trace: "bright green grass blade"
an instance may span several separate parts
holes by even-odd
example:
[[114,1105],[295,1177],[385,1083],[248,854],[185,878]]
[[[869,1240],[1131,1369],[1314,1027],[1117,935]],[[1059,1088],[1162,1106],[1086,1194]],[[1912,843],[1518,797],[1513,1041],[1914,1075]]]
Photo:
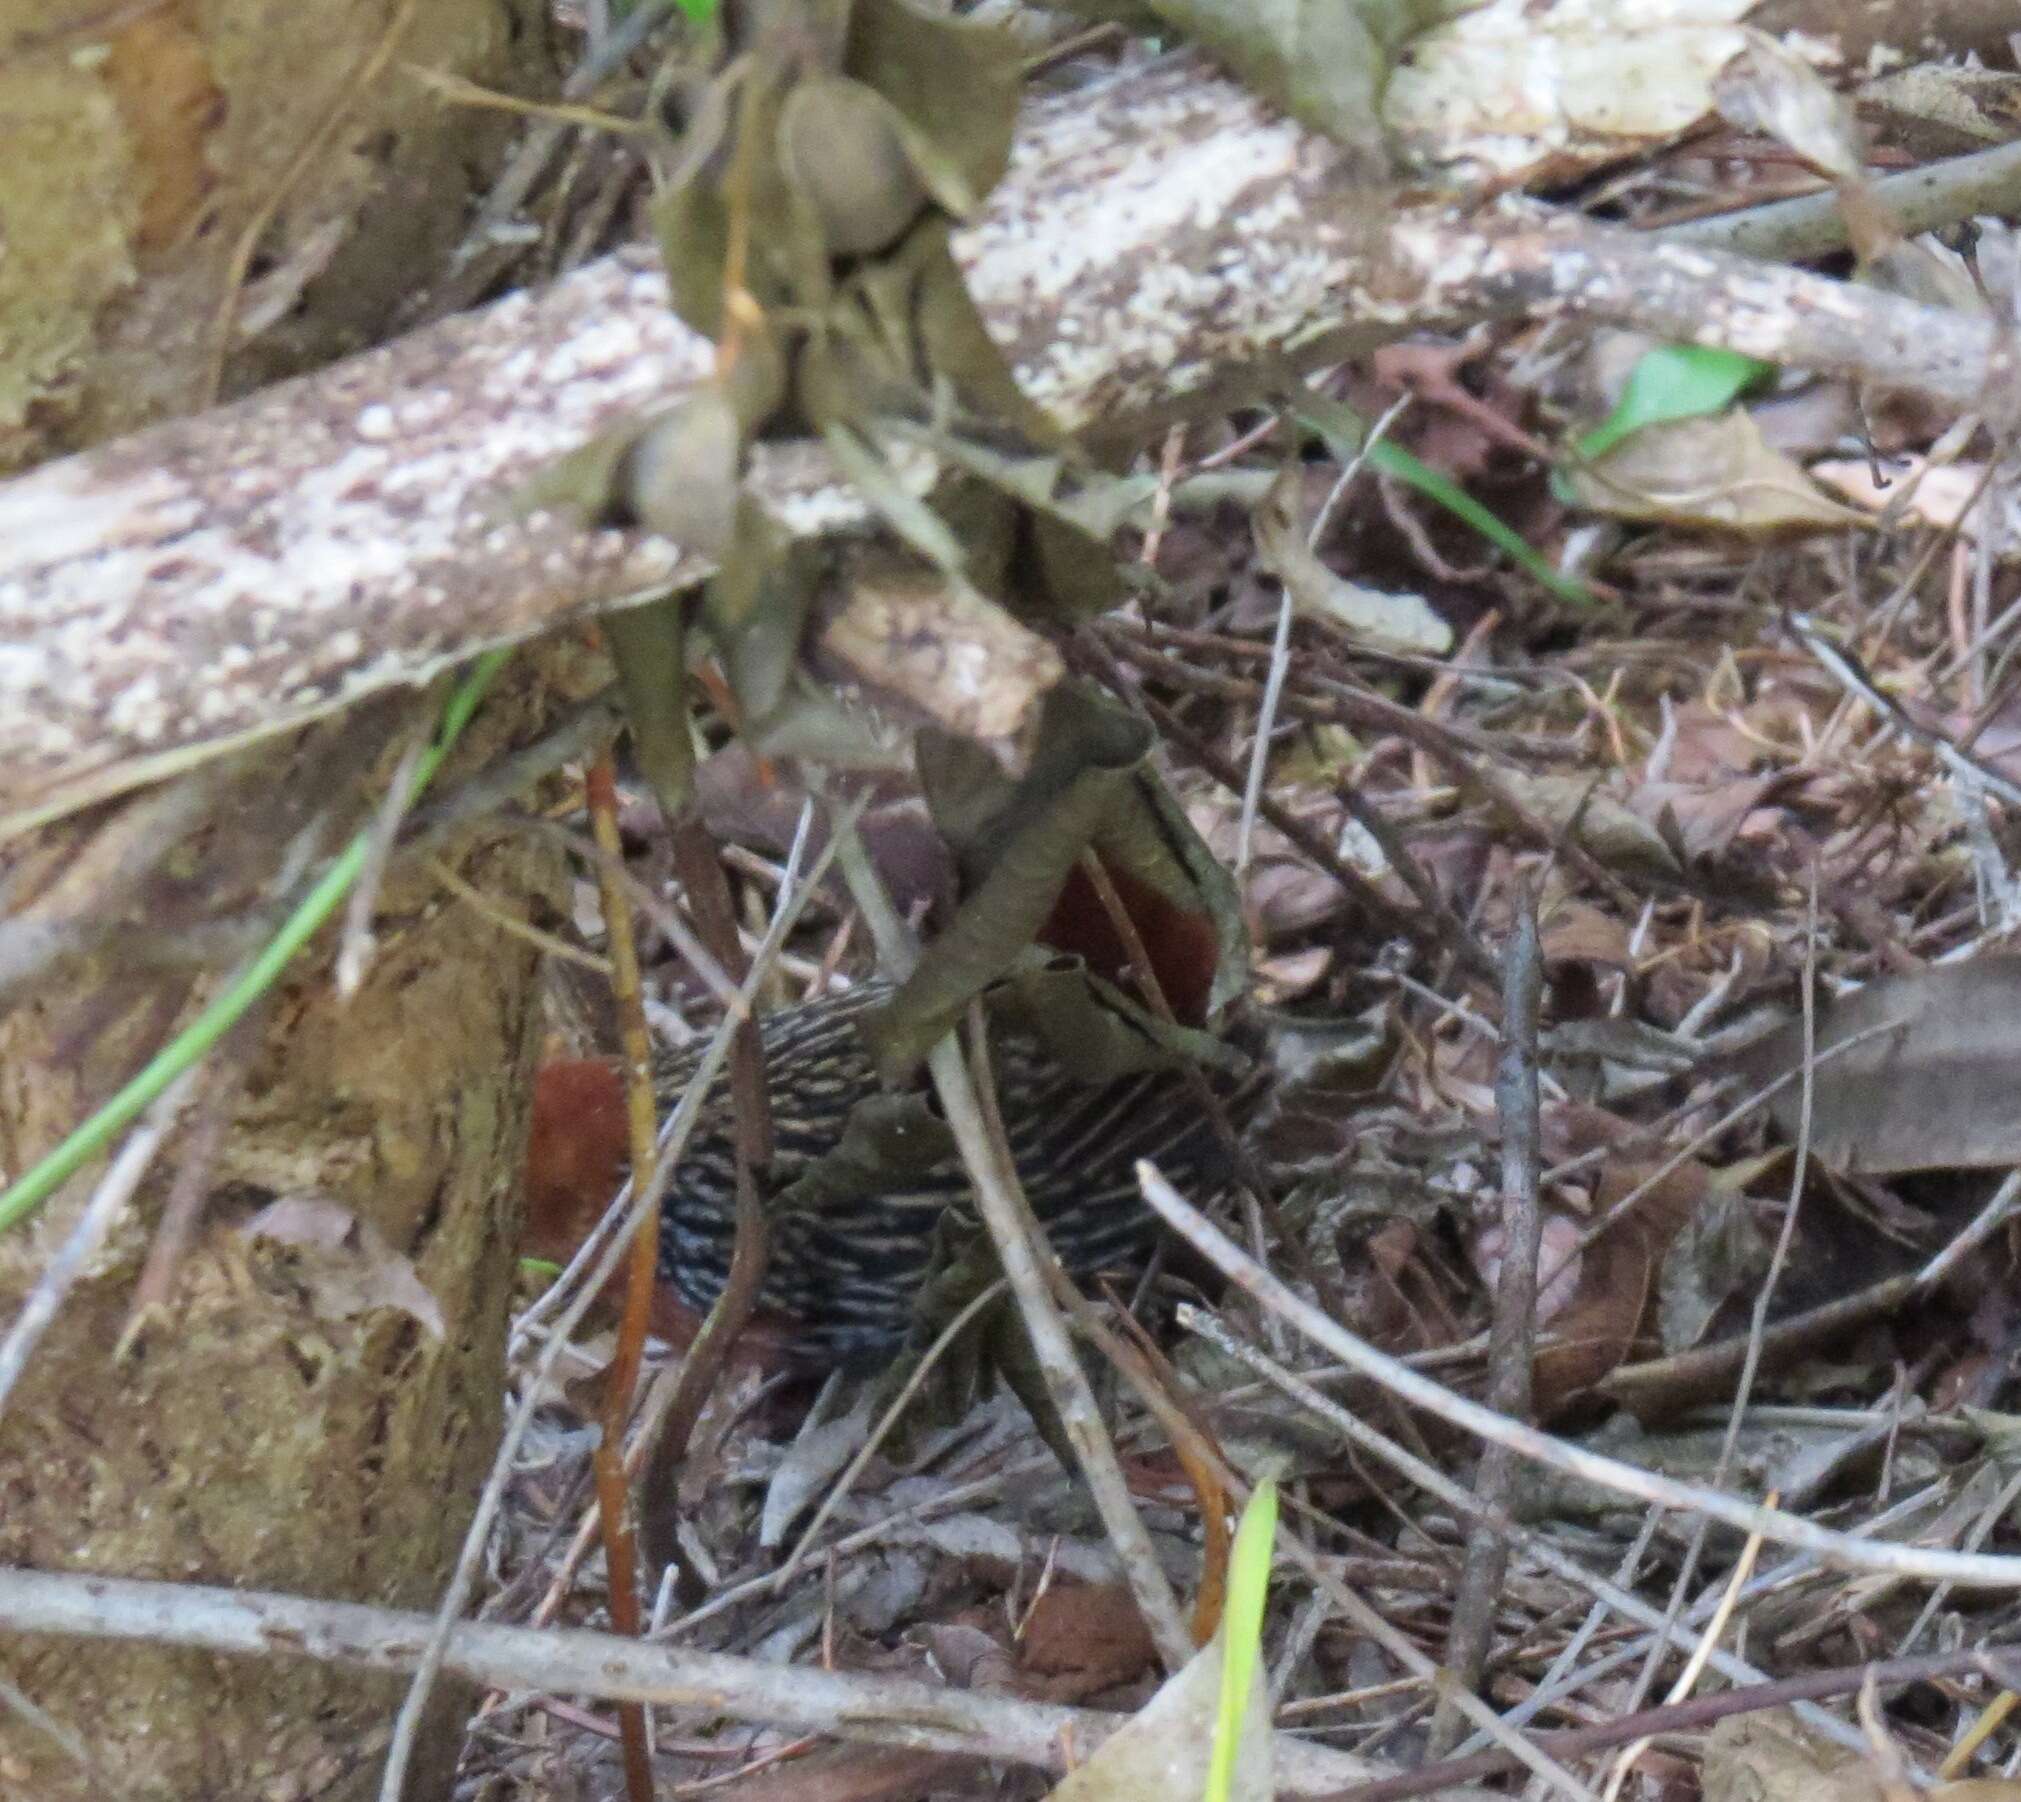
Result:
[[1232,1549],[1228,1596],[1220,1632],[1223,1654],[1222,1680],[1214,1743],[1203,1802],[1229,1802],[1237,1751],[1260,1650],[1260,1639],[1271,1564],[1277,1509],[1275,1481],[1267,1478],[1255,1488],[1241,1518]]
[[1412,486],[1447,509],[1508,556],[1557,598],[1575,605],[1592,606],[1597,598],[1584,582],[1559,572],[1515,531],[1451,479],[1422,462],[1411,453],[1383,439],[1368,452],[1368,462]]
[[[79,1127],[0,1195],[0,1232],[20,1222],[127,1127],[185,1071],[203,1057],[273,983],[344,898],[364,868],[370,842],[368,830],[361,830],[331,864],[260,954],[188,1026]],[[460,736],[509,653],[501,649],[479,657],[446,702],[437,736],[418,764],[412,779],[409,803],[425,789]]]

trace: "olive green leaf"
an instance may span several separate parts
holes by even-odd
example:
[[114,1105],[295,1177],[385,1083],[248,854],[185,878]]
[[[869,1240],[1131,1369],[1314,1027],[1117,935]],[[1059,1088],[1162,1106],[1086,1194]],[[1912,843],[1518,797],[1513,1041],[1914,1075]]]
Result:
[[1018,107],[1024,52],[1012,34],[993,24],[929,11],[906,0],[855,0],[845,62],[847,72],[877,89],[897,111],[915,169],[938,204],[955,219],[970,218],[1007,169]]
[[1380,125],[1382,98],[1396,55],[1409,38],[1436,20],[1440,9],[1434,0],[1148,0],[1149,7],[1163,20],[1222,60],[1251,88],[1350,153],[1357,178],[1373,182],[1388,173],[1388,156]]
[[804,1212],[815,1216],[846,1211],[857,1203],[890,1197],[939,1168],[957,1154],[952,1133],[922,1094],[876,1094],[857,1103],[850,1111],[839,1141],[772,1198],[774,1212]]
[[613,659],[638,762],[664,812],[670,817],[682,811],[691,789],[694,759],[687,707],[684,597],[674,593],[641,606],[604,615],[601,625]]
[[[1009,832],[997,860],[945,928],[925,948],[915,969],[865,1029],[886,1081],[903,1080],[960,1018],[970,1002],[1026,953],[1053,909],[1067,877],[1128,779],[1128,769],[1089,767],[1049,799],[1046,808]],[[926,761],[926,733],[921,734],[922,763]]]
[[990,1016],[1041,1046],[1049,1062],[1090,1087],[1185,1062],[1238,1075],[1250,1066],[1247,1057],[1219,1035],[1159,1018],[1071,958],[1040,959],[1034,954],[984,993],[984,1004]]
[[[976,996],[1024,966],[1078,865],[1092,850],[1113,882],[1158,898],[1161,912],[1211,964],[1203,996],[1168,997],[1185,1017],[1211,1019],[1242,988],[1248,949],[1232,884],[1149,766],[1152,735],[1147,725],[1079,683],[1061,682],[1046,697],[1028,770],[1014,779],[974,743],[932,731],[919,734],[918,761],[930,812],[956,855],[966,897],[908,979],[865,1030],[888,1078],[909,1072]],[[1073,978],[1105,1008],[1118,1013],[1121,994],[1077,968]],[[1058,1035],[1064,1045],[1078,1037],[1111,1057],[1120,1039],[1103,1040],[1084,1019]],[[1170,1057],[1191,1054],[1192,1044],[1168,1041],[1162,1031],[1150,1036]],[[1127,1004],[1119,1011],[1141,1033],[1151,1016]],[[1097,942],[1112,929],[1096,923]]]

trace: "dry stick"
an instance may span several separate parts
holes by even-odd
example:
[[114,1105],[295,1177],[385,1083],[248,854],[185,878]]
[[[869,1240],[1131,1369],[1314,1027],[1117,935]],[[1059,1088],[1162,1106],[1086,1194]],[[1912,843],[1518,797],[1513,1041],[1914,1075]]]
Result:
[[810,1522],[773,1579],[775,1589],[783,1589],[805,1561],[817,1535],[860,1478],[863,1471],[942,1358],[972,1321],[1003,1294],[1006,1284],[999,1277],[968,1302],[940,1332],[919,1359],[900,1390],[871,1429],[864,1443],[823,1497]]
[[[1759,1364],[1769,1309],[1792,1243],[1803,1186],[1807,1178],[1816,1067],[1815,1012],[1817,909],[1817,871],[1812,863],[1802,995],[1803,1052],[1801,1070],[1799,1127],[1793,1162],[1788,1202],[1767,1272],[1754,1298],[1742,1370],[1733,1396],[1711,1481],[1722,1488],[1728,1479]],[[1711,1521],[1699,1518],[1671,1588],[1665,1616],[1666,1626],[1679,1618],[1705,1546]],[[1641,1708],[1655,1679],[1663,1651],[1660,1643],[1653,1645],[1630,1690],[1629,1709]],[[1626,1766],[1617,1760],[1609,1800]]]
[[[1811,1064],[1820,1067],[1887,1033],[1899,1030],[1893,1022],[1880,1022],[1836,1043],[1808,1063],[1787,1071],[1759,1086],[1662,1162],[1623,1197],[1583,1228],[1573,1244],[1540,1277],[1540,1292],[1547,1292],[1575,1260],[1660,1187],[1673,1173],[1697,1157],[1700,1152],[1792,1084],[1807,1081]],[[1711,1347],[1680,1355],[1678,1362],[1710,1356],[1728,1356],[1725,1347]],[[1825,1315],[1842,1304],[1834,1303],[1817,1312]]]
[[[1868,1682],[1891,1688],[1980,1674],[1998,1683],[2021,1682],[2021,1665],[1985,1648],[1971,1647],[1944,1653],[1879,1661],[1770,1680],[1624,1715],[1578,1728],[1540,1730],[1533,1741],[1562,1759],[1611,1748],[1638,1739],[1699,1732],[1734,1716],[1791,1708],[1807,1711],[1807,1717],[1836,1721],[1815,1707],[1820,1701],[1857,1693]],[[1403,1802],[1418,1796],[1455,1793],[1455,1787],[1505,1772],[1512,1762],[1505,1752],[1493,1751],[1449,1760],[1335,1792],[1317,1802]],[[1842,1726],[1847,1749],[1861,1754],[1871,1749],[1856,1729]]]
[[[1080,1759],[1128,1721],[1128,1715],[1038,1703],[889,1676],[839,1672],[645,1644],[589,1631],[461,1623],[447,1645],[447,1667],[478,1684],[509,1691],[561,1694],[693,1709],[880,1745],[966,1753],[1058,1771]],[[142,1641],[261,1658],[286,1656],[385,1671],[414,1670],[435,1625],[427,1614],[217,1587],[0,1568],[0,1623],[10,1632]],[[1380,1765],[1282,1736],[1274,1749],[1280,1792],[1309,1797],[1368,1780]]]
[[[1375,835],[1397,876],[1409,887],[1423,914],[1401,909],[1362,873],[1346,863],[1319,833],[1266,794],[1258,795],[1258,813],[1304,855],[1335,881],[1387,930],[1402,933],[1430,949],[1450,951],[1473,974],[1489,981],[1499,978],[1498,965],[1471,931],[1442,903],[1429,879],[1388,823],[1355,797],[1347,802],[1354,817]],[[1078,642],[1094,648],[1104,681],[1142,706],[1164,737],[1231,794],[1243,793],[1243,777],[1238,768],[1179,720],[1170,708],[1146,695],[1133,693],[1106,641],[1084,633]],[[1132,662],[1163,665],[1169,675],[1174,661],[1139,647],[1126,647],[1124,653]]]
[[[1280,579],[1280,602],[1263,693],[1259,706],[1251,759],[1242,794],[1234,874],[1238,888],[1245,885],[1258,802],[1263,791],[1271,738],[1290,663],[1290,635],[1296,609],[1293,583]],[[1307,548],[1317,554],[1339,503],[1363,467],[1369,454],[1385,437],[1412,399],[1407,393],[1391,404],[1368,432],[1361,445],[1343,467],[1315,517],[1307,536]]]
[[[1912,235],[1977,215],[2007,215],[2021,208],[2021,142],[2013,142],[1876,179],[1872,196],[1892,212],[1903,231]],[[1650,236],[1677,244],[1696,244],[1789,263],[1806,261],[1847,247],[1848,237],[1844,211],[1835,186],[1821,192],[1657,228]]]
[[1340,1362],[1406,1401],[1478,1437],[1503,1443],[1516,1453],[1568,1476],[1657,1506],[1704,1513],[1744,1533],[1811,1551],[1836,1568],[1889,1573],[1986,1589],[2021,1589],[2021,1557],[1952,1553],[1907,1546],[1865,1544],[1849,1535],[1694,1484],[1679,1481],[1567,1443],[1455,1393],[1360,1339],[1288,1288],[1196,1210],[1148,1163],[1140,1163],[1138,1173],[1147,1200],[1169,1224],[1259,1303],[1279,1314]]
[[[1053,1299],[1037,1248],[1044,1238],[1033,1223],[1014,1169],[996,1155],[978,1094],[957,1041],[950,1033],[928,1053],[928,1069],[1033,1346],[1034,1353],[1137,1603],[1168,1667],[1176,1671],[1191,1655],[1191,1644],[1174,1594],[1133,1504],[1093,1394]],[[831,838],[851,894],[870,928],[884,968],[901,978],[915,960],[915,952],[855,829],[838,821]]]
[[[759,1176],[772,1160],[772,1121],[762,1039],[756,1021],[748,1015],[737,1023],[731,1053],[735,1219],[731,1258],[723,1286],[690,1347],[649,1455],[642,1484],[644,1537],[649,1557],[659,1572],[676,1565],[678,1552],[679,1474],[703,1406],[721,1374],[735,1340],[757,1308],[770,1253],[770,1226],[759,1189]],[[691,811],[672,823],[675,865],[707,949],[729,971],[740,972],[744,955],[727,881],[712,836],[698,814]],[[811,807],[803,810],[802,835],[811,816]]]
[[196,1084],[203,1066],[190,1068],[167,1089],[128,1136],[76,1220],[70,1234],[50,1258],[0,1344],[0,1417],[36,1346],[54,1320],[68,1294],[120,1219]]
[[346,899],[337,953],[332,966],[332,979],[339,1001],[353,1000],[362,984],[376,943],[372,929],[384,883],[402,825],[415,790],[414,775],[435,737],[443,686],[433,683],[410,708],[404,743],[368,830],[365,859]]
[[[1531,1410],[1538,1270],[1542,1232],[1539,1192],[1541,1166],[1537,1043],[1542,967],[1534,900],[1525,886],[1517,895],[1515,928],[1508,948],[1496,1090],[1502,1137],[1501,1217],[1504,1246],[1490,1334],[1488,1404],[1505,1415],[1526,1420]],[[1458,1686],[1478,1690],[1507,1571],[1508,1542],[1482,1517],[1470,1529],[1447,1642],[1447,1664]],[[1482,1448],[1473,1484],[1483,1510],[1505,1511],[1515,1473],[1514,1456],[1493,1442]],[[1447,1754],[1462,1736],[1458,1714],[1442,1702],[1431,1726],[1432,1756]]]
[[[1300,1569],[1314,1587],[1324,1593],[1349,1624],[1383,1650],[1420,1685],[1428,1686],[1500,1745],[1517,1762],[1577,1802],[1599,1802],[1575,1776],[1526,1739],[1506,1727],[1492,1709],[1479,1698],[1456,1687],[1410,1637],[1348,1585],[1294,1532],[1279,1530],[1277,1551]],[[1223,1465],[1221,1479],[1238,1496],[1246,1495],[1252,1486]],[[1298,1511],[1316,1516],[1316,1511],[1301,1505]],[[1320,1515],[1321,1525],[1332,1525]]]
[[[450,1637],[476,1583],[491,1532],[512,1473],[513,1460],[547,1387],[551,1372],[575,1328],[613,1274],[634,1233],[657,1218],[661,1201],[715,1080],[729,1055],[737,1018],[728,1014],[705,1046],[691,1082],[662,1133],[658,1159],[649,1183],[628,1183],[629,1207],[619,1210],[619,1230],[609,1236],[601,1255],[586,1270],[576,1295],[561,1312],[526,1381],[524,1391],[503,1436],[448,1585],[414,1665],[415,1677],[397,1718],[380,1789],[380,1802],[398,1802],[425,1705]],[[742,992],[746,1006],[806,901],[820,881],[833,854],[832,843],[819,854],[806,882],[785,893]]]
[[1222,1474],[1228,1466],[1207,1416],[1147,1328],[1129,1310],[1118,1307],[1124,1333],[1113,1332],[1069,1283],[1061,1284],[1061,1300],[1080,1303],[1076,1322],[1118,1369],[1165,1432],[1200,1505],[1203,1548],[1201,1574],[1194,1600],[1192,1631],[1195,1644],[1204,1647],[1218,1629],[1225,1606],[1232,1547],[1228,1488]]
[[[1262,1376],[1269,1384],[1336,1429],[1347,1443],[1362,1449],[1464,1517],[1490,1524],[1525,1556],[1590,1594],[1601,1603],[1690,1653],[1704,1641],[1686,1628],[1666,1621],[1663,1613],[1621,1584],[1590,1570],[1546,1537],[1501,1515],[1486,1512],[1479,1497],[1446,1475],[1232,1333],[1220,1320],[1188,1303],[1179,1312],[1180,1323]],[[1739,1657],[1714,1648],[1709,1656],[1714,1667],[1735,1683],[1765,1683],[1766,1673]],[[1862,1746],[1857,1733],[1814,1708],[1806,1712],[1806,1723],[1825,1737],[1856,1751]]]
[[115,1362],[129,1356],[150,1321],[167,1307],[177,1273],[202,1214],[218,1152],[231,1121],[233,1104],[247,1075],[253,1055],[262,1042],[272,1007],[271,995],[255,1003],[225,1037],[206,1065],[203,1091],[196,1101],[190,1126],[115,1349]]
[[528,922],[458,875],[440,857],[428,856],[424,861],[436,881],[495,928],[540,950],[543,954],[587,970],[609,981],[613,972],[610,960]]
[[121,1793],[120,1784],[95,1761],[83,1740],[66,1725],[52,1716],[7,1677],[0,1675],[0,1707],[14,1714],[33,1731],[44,1735],[68,1756],[84,1775],[90,1778],[101,1791],[114,1797]]
[[[637,1639],[643,1630],[637,1587],[636,1548],[624,1459],[624,1434],[641,1365],[655,1290],[658,1242],[657,1219],[647,1218],[633,1233],[624,1307],[612,1360],[605,1374],[598,1440],[591,1457],[608,1575],[608,1606],[615,1631]],[[645,1015],[635,938],[624,886],[615,873],[623,860],[613,757],[607,747],[587,772],[586,792],[592,828],[599,852],[600,891],[625,1068],[629,1152],[634,1183],[646,1186],[652,1179],[657,1132],[652,1043]],[[628,1802],[653,1802],[651,1751],[644,1708],[627,1702],[618,1712]]]
[[[1750,1535],[1723,1589],[1714,1616],[1698,1646],[1677,1679],[1666,1701],[1673,1705],[1686,1699],[1696,1686],[1714,1648],[1723,1637],[1741,1595],[1751,1577],[1763,1542],[1758,1535]],[[1604,1794],[1605,1802],[1615,1802],[1632,1766],[1651,1745],[1655,1736],[1645,1732],[1614,1758]]]

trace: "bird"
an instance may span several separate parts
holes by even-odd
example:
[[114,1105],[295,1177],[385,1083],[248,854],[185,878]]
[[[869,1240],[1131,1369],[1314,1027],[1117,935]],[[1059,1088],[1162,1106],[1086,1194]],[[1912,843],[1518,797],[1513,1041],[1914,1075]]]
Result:
[[[889,982],[876,979],[759,1017],[774,1144],[762,1187],[772,1198],[770,1255],[758,1302],[768,1335],[787,1366],[864,1368],[900,1353],[914,1333],[919,1295],[932,1273],[943,1220],[976,1221],[974,1194],[958,1157],[951,1155],[872,1195],[806,1200],[789,1193],[796,1179],[836,1147],[856,1104],[884,1092],[863,1025],[892,996]],[[1062,1265],[1076,1278],[1141,1262],[1158,1237],[1158,1222],[1141,1198],[1135,1165],[1148,1157],[1181,1187],[1204,1199],[1226,1185],[1229,1148],[1192,1072],[1169,1066],[1097,1084],[1078,1079],[1025,1033],[1001,1025],[992,1032],[991,1061],[1006,1140],[1023,1188]],[[704,1314],[723,1289],[735,1238],[734,1112],[727,1073],[717,1076],[664,1197],[659,1226],[658,1275],[686,1308]],[[555,1197],[571,1185],[611,1194],[624,1169],[624,1109],[615,1067],[577,1064],[544,1070],[536,1087],[528,1185],[535,1212],[556,1213]],[[695,1079],[699,1046],[663,1055],[654,1076],[663,1115]],[[1211,1079],[1239,1120],[1254,1101],[1258,1081],[1215,1072]]]

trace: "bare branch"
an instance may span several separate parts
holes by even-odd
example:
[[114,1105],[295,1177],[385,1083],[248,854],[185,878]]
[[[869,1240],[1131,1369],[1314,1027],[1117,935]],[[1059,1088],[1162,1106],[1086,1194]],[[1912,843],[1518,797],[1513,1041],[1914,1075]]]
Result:
[[[444,1657],[448,1669],[488,1687],[684,1707],[881,1745],[966,1753],[1060,1771],[1084,1756],[1130,1717],[949,1688],[900,1677],[837,1672],[653,1645],[605,1634],[464,1623],[450,1633]],[[10,1632],[135,1639],[257,1657],[292,1656],[398,1672],[415,1668],[430,1637],[429,1616],[269,1593],[11,1569],[0,1571],[0,1623]],[[1274,1750],[1280,1794],[1320,1795],[1384,1775],[1381,1765],[1282,1736]]]

